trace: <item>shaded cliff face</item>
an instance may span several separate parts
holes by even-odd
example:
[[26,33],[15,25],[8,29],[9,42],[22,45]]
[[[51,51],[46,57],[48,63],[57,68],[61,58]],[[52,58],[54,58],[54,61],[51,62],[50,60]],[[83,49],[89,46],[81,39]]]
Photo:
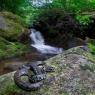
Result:
[[0,12],[0,59],[14,56],[22,54],[23,52],[27,50],[27,46],[19,42],[19,40],[18,40],[20,35],[24,32],[25,28],[24,29],[25,25],[22,19],[18,16],[13,14],[14,13],[8,12]]
[[[55,72],[52,73],[47,75],[47,79],[44,84],[42,88],[36,91],[26,92],[17,87],[14,83],[13,78],[14,72],[1,76],[0,77],[0,84],[2,84],[2,86],[0,86],[0,95],[15,95],[13,94],[20,95],[94,95],[95,93],[95,57],[93,56],[88,52],[83,50],[83,47],[77,47],[70,49],[66,51],[62,54],[61,54],[49,59],[46,61],[44,63],[55,68]],[[50,81],[49,79],[50,77]]]

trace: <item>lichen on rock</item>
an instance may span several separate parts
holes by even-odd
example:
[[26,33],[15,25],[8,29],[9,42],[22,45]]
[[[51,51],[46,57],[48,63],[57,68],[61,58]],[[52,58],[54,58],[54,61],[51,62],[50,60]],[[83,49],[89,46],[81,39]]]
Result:
[[[43,62],[46,64],[55,68],[55,72],[47,74],[47,78],[44,83],[43,87],[36,91],[27,92],[23,90],[22,90],[15,85],[13,78],[14,72],[4,75],[0,76],[0,84],[4,84],[1,86],[0,87],[0,95],[12,95],[12,93],[17,93],[17,95],[50,95],[95,95],[95,69],[94,71],[95,65],[94,67],[95,62],[95,58],[91,58],[91,54],[83,49],[83,47],[77,47],[70,49],[61,54],[58,55]],[[9,94],[4,94],[7,93]],[[90,54],[90,58],[89,56]],[[13,89],[15,90],[12,90]]]

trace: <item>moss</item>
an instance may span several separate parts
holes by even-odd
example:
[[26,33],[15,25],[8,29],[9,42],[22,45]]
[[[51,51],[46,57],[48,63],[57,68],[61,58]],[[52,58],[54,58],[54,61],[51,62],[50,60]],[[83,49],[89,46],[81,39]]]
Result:
[[0,12],[0,16],[3,16],[5,18],[9,19],[9,20],[14,22],[17,23],[22,24],[20,25],[26,26],[26,25],[22,18],[21,17],[10,12],[4,11],[5,12]]
[[26,52],[28,47],[28,46],[25,45],[18,42],[10,42],[3,38],[0,38],[0,58],[4,58],[7,57],[5,58],[10,57],[20,55]]
[[93,55],[94,57],[95,53],[95,39],[93,39],[87,38],[88,44],[89,49],[90,51]]
[[[16,23],[12,22],[8,22],[9,26],[9,29],[7,30],[0,29],[0,36],[1,36],[7,39],[8,40],[12,41],[17,40],[19,35],[20,35],[20,32],[21,34],[24,29],[22,26]],[[8,21],[8,20],[7,19],[7,21]],[[13,26],[12,27],[12,25],[13,25]]]
[[0,26],[1,24],[0,31],[0,59],[3,58],[5,58],[15,56],[20,55],[24,53],[28,50],[28,46],[23,44],[18,41],[19,36],[25,31],[25,25],[22,19],[23,18],[21,18],[18,16],[10,12],[0,12]]
[[94,57],[95,54],[95,42],[94,44],[90,43],[88,45],[91,53],[92,53]]
[[[5,27],[1,27],[0,32],[0,36],[7,38],[9,40],[17,40],[19,35],[20,35],[20,32],[21,34],[24,30],[24,25],[21,23],[22,21],[19,16],[14,15],[11,13],[5,12],[1,12],[0,15],[0,17],[2,17],[4,22],[6,22],[2,24],[6,25],[6,29]],[[2,22],[1,21],[1,23],[2,23]]]
[[10,85],[6,87],[4,91],[0,92],[0,95],[11,95],[11,93],[19,93],[23,90],[19,89],[18,88],[16,85]]

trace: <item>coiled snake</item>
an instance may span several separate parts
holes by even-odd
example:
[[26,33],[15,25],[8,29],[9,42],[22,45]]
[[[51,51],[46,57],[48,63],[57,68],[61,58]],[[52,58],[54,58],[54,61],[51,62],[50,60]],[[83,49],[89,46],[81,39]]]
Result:
[[[37,62],[35,62],[30,64],[26,66],[25,65],[21,68],[15,72],[14,76],[14,80],[17,86],[18,86],[22,89],[28,91],[34,90],[34,91],[40,88],[41,88],[44,83],[44,81],[46,78],[48,72],[54,72],[54,68],[49,66],[44,65],[43,62],[39,61]],[[20,78],[23,76],[28,76],[28,81],[24,81]],[[29,70],[32,71],[32,74],[29,74]]]

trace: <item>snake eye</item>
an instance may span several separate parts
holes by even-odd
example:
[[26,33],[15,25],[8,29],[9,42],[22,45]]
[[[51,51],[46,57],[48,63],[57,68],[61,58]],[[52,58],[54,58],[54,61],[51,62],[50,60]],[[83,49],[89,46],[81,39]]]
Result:
[[39,80],[41,80],[41,77],[39,77]]

